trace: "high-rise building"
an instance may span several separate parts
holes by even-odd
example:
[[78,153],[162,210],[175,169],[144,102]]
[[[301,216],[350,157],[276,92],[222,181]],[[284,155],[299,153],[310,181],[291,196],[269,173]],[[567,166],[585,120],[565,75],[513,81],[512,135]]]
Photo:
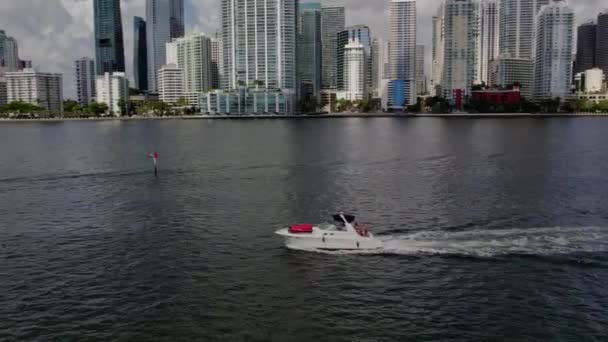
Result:
[[533,98],[539,100],[558,97],[565,100],[569,95],[572,81],[573,39],[574,12],[565,1],[557,1],[543,7],[536,17],[534,45],[534,87]]
[[416,45],[416,77],[415,79],[417,95],[427,95],[427,88],[426,65],[426,45]]
[[158,77],[158,88],[160,100],[166,103],[175,104],[180,99],[185,99],[184,84],[184,71],[175,64],[169,64],[164,66],[159,70]]
[[322,68],[321,64],[322,58],[321,46],[322,42],[321,37],[321,5],[318,3],[304,3],[299,5],[298,17],[297,40],[297,73],[299,96],[301,98],[306,98],[313,95],[318,102],[321,89],[321,76]]
[[586,23],[578,27],[577,32],[576,64],[575,73],[583,72],[594,67],[596,64],[595,57],[596,59],[596,47],[597,25],[592,22],[590,23]]
[[340,98],[353,101],[362,100],[367,97],[366,82],[366,77],[367,61],[366,57],[365,46],[359,42],[357,35],[344,47],[344,53],[343,72],[345,81],[344,90],[338,92],[338,98]]
[[96,96],[96,89],[95,91],[96,82],[95,63],[92,59],[85,57],[75,60],[75,71],[77,95],[77,100],[80,105],[87,105],[94,101]]
[[385,55],[385,43],[382,39],[378,38],[374,38],[372,44],[372,81],[371,86],[372,96],[375,98],[381,98],[381,92],[382,80],[389,77],[389,75],[385,75],[385,65],[388,64],[388,56]]
[[[188,93],[209,91],[212,87],[213,76],[212,61],[212,52],[211,39],[202,33],[194,33],[182,38],[178,38],[167,44],[167,49],[168,63],[173,63],[182,71],[183,79],[183,91]],[[168,50],[175,50],[174,54]]]
[[119,72],[107,73],[96,78],[96,92],[97,102],[106,104],[108,106],[108,110],[107,114],[118,116],[122,115],[125,109],[123,107],[129,97],[129,82],[125,73]]
[[476,83],[480,84],[483,83],[487,84],[489,75],[488,66],[491,61],[498,57],[499,53],[499,27],[499,0],[482,0],[480,4],[479,15],[479,44],[477,60],[478,64],[477,68],[478,72],[478,78]]
[[337,34],[345,29],[345,7],[342,5],[323,5],[321,12],[322,59],[322,87],[325,89],[336,89],[338,81],[337,68]]
[[447,0],[445,4],[444,43],[444,61],[442,81],[442,89],[444,97],[453,101],[458,107],[462,104],[465,96],[470,95],[471,89],[477,78],[477,61],[478,37],[479,33],[478,26],[478,3],[474,0]]
[[144,19],[140,17],[134,17],[134,45],[133,66],[133,70],[135,83],[135,87],[141,91],[148,91],[148,64],[147,46],[146,23]]
[[278,90],[288,89],[295,91],[296,85],[296,0],[259,0],[255,1],[241,0],[222,0],[221,4],[222,12],[222,29],[224,50],[225,84],[229,90],[245,87]]
[[596,56],[595,60],[597,67],[603,70],[604,74],[608,74],[608,9],[607,11],[598,15],[597,24],[596,52]]
[[211,61],[212,83],[211,87],[214,89],[220,89],[223,70],[223,45],[221,35],[217,31],[215,37],[211,39]]
[[523,97],[529,100],[532,98],[533,82],[533,75],[530,70],[533,70],[533,63],[531,59],[513,58],[508,54],[500,55],[489,64],[488,85],[494,87],[509,87],[518,84]]
[[432,94],[436,96],[442,96],[441,86],[443,74],[444,56],[444,6],[442,1],[439,7],[436,14],[432,19],[432,65],[431,80]]
[[184,5],[184,0],[171,0],[170,9],[170,24],[171,26],[170,31],[170,35],[171,39],[183,37],[185,34],[185,25],[184,14],[185,10]]
[[403,81],[404,98],[407,105],[415,103],[416,99],[415,80],[416,46],[416,17],[417,13],[416,8],[416,0],[391,0],[389,9],[390,13],[389,23],[391,79]]
[[549,4],[551,0],[501,0],[500,5],[500,54],[509,53],[512,58],[525,58],[529,59],[533,58],[533,44],[535,16],[543,5]]
[[54,114],[63,112],[63,83],[61,74],[39,72],[33,69],[25,69],[21,71],[5,73],[7,85],[7,102],[19,101],[29,103],[43,108],[46,113],[42,114]]
[[125,65],[123,35],[120,0],[94,0],[94,24],[95,38],[96,60],[96,71],[97,75],[102,75],[107,72],[125,72]]
[[179,38],[183,32],[183,7],[184,5],[183,0],[146,0],[146,24],[148,63],[148,89],[153,92],[157,91],[157,86],[156,81],[158,70],[167,63],[166,56],[166,44],[170,42],[174,38]]
[[346,74],[343,72],[346,70],[345,65],[345,47],[355,40],[356,40],[364,47],[365,59],[365,76],[365,92],[368,93],[371,88],[372,78],[372,40],[370,28],[364,25],[358,25],[354,26],[348,27],[343,31],[339,32],[337,36],[337,85],[338,89],[343,90],[347,89]]
[[16,40],[12,37],[7,36],[4,30],[0,30],[0,70],[7,72],[16,71],[20,70],[20,62],[18,50],[18,45]]

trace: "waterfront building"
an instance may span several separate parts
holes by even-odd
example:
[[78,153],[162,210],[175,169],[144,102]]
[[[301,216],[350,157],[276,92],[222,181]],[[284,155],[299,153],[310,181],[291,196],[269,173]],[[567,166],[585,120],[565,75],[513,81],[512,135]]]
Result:
[[325,112],[331,113],[335,107],[337,103],[337,97],[338,93],[336,89],[322,89],[320,95],[322,107],[321,110]]
[[535,18],[542,6],[550,4],[551,0],[500,0],[500,18],[499,22],[500,28],[500,54],[510,54],[512,58],[518,58],[533,59],[533,41],[535,33]]
[[85,57],[75,60],[75,73],[77,96],[77,100],[80,105],[85,106],[94,101],[96,96],[96,80],[95,63],[92,59]]
[[480,2],[479,13],[479,48],[477,49],[478,75],[476,83],[481,84],[481,83],[488,84],[489,73],[488,69],[489,63],[498,57],[499,53],[499,0],[483,0]]
[[432,61],[431,82],[432,94],[436,96],[442,96],[441,86],[443,74],[444,54],[444,7],[443,2],[439,6],[436,14],[432,19]]
[[135,83],[135,87],[141,91],[148,91],[148,85],[147,43],[146,22],[142,17],[134,17],[134,44],[133,67],[133,71]]
[[20,62],[18,50],[18,44],[15,38],[7,36],[4,30],[0,30],[0,70],[3,70],[4,72],[8,72],[21,70],[20,66]]
[[322,61],[322,88],[327,89],[336,89],[338,84],[337,65],[337,34],[345,29],[345,9],[344,5],[323,5],[321,11]]
[[577,28],[577,37],[576,60],[574,73],[579,73],[592,68],[596,66],[596,48],[597,26],[595,23],[591,22],[582,25]]
[[348,86],[345,70],[346,70],[346,61],[345,56],[346,46],[356,39],[364,48],[364,69],[365,87],[364,92],[368,95],[371,88],[372,80],[372,41],[370,28],[364,25],[358,25],[349,27],[337,34],[337,88],[340,90],[347,90]]
[[298,14],[297,45],[297,74],[299,98],[307,98],[314,97],[318,102],[322,81],[322,59],[321,14],[321,5],[318,3],[304,3],[299,5]]
[[565,99],[569,97],[572,80],[572,65],[574,12],[565,1],[556,1],[551,4],[543,7],[536,18],[534,46],[534,86],[533,99],[538,100],[550,98],[558,98]]
[[293,114],[295,109],[295,94],[290,90],[278,90],[247,88],[242,88],[237,90],[229,91],[218,90],[199,94],[198,106],[202,114],[213,115],[239,115],[262,114]]
[[183,83],[183,92],[189,93],[209,91],[212,87],[213,76],[212,59],[212,44],[211,39],[202,33],[193,33],[185,37],[174,39],[172,42],[167,44],[167,63],[174,64],[182,71]]
[[582,72],[575,74],[575,87],[577,92],[591,93],[595,93],[600,92],[604,90],[606,85],[605,83],[606,79],[605,75],[601,69],[597,68],[592,68]]
[[63,79],[61,74],[40,72],[33,69],[25,69],[21,71],[11,72],[4,73],[7,85],[7,102],[19,101],[29,103],[43,108],[47,115],[54,114],[63,113]]
[[94,29],[96,57],[96,75],[102,75],[107,72],[125,72],[125,67],[123,33],[120,0],[93,0],[94,8]]
[[492,89],[476,90],[472,91],[472,98],[474,101],[481,102],[498,105],[498,104],[509,105],[515,105],[520,103],[522,99],[520,89],[516,87],[512,89]]
[[[260,98],[282,98],[295,95],[296,84],[296,0],[260,0],[256,2],[244,0],[222,0],[222,30],[224,53],[224,83],[227,91],[239,92],[246,88],[247,93],[255,94],[256,102]],[[259,94],[281,94],[277,97],[259,95]],[[229,98],[243,99],[240,93]],[[280,108],[294,108],[286,104]],[[254,107],[240,106],[241,110]]]
[[110,73],[108,72],[103,75],[96,77],[96,101],[99,103],[103,103],[108,106],[108,110],[106,114],[117,116],[121,116],[126,108],[122,108],[129,99],[129,81],[124,72],[118,72]]
[[415,76],[416,83],[416,87],[417,95],[427,95],[427,88],[426,65],[426,46],[422,45],[416,45],[416,78]]
[[403,80],[403,87],[405,103],[409,105],[416,102],[415,78],[416,48],[416,0],[391,0],[389,7],[389,23],[391,79],[396,80]]
[[337,98],[353,101],[357,101],[365,99],[367,96],[366,80],[367,68],[367,63],[365,47],[356,36],[344,47],[344,52],[343,73],[345,77],[345,83],[344,90],[338,92]]
[[169,64],[159,68],[158,75],[158,92],[160,101],[170,104],[175,104],[178,100],[186,98],[184,88],[184,71],[175,64]]
[[530,72],[533,68],[533,64],[532,60],[523,58],[513,58],[508,54],[498,56],[495,60],[490,63],[488,85],[491,87],[510,87],[518,83],[523,98],[530,100],[532,98],[533,82],[533,74]]
[[148,87],[150,91],[157,92],[157,75],[160,68],[167,63],[166,50],[166,44],[170,42],[174,38],[180,38],[183,34],[183,0],[146,0],[146,33],[148,61]]
[[595,62],[596,66],[602,69],[605,74],[608,74],[608,9],[606,11],[598,15],[597,24],[596,49],[595,50],[596,55]]
[[477,52],[479,39],[478,4],[475,0],[447,0],[445,4],[444,15],[444,53],[442,83],[441,87],[443,92],[443,97],[452,101],[457,107],[461,107],[464,101],[464,97],[470,94],[471,89],[477,78]]

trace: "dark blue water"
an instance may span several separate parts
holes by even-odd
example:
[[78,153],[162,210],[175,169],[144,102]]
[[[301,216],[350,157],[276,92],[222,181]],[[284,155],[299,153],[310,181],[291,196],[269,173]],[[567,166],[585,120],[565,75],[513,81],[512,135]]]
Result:
[[[225,341],[547,341],[606,341],[608,329],[608,119],[497,120],[356,118],[316,120],[89,122],[0,124],[0,340],[69,341],[100,340],[175,341],[180,340]],[[355,214],[385,240],[385,250],[375,254],[328,254],[288,251],[272,232],[290,222],[321,222],[340,209]],[[147,152],[160,152],[160,178],[155,179]]]

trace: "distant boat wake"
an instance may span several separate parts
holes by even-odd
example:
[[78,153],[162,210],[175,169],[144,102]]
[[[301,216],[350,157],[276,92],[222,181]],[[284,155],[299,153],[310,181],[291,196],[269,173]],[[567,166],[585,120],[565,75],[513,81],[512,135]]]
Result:
[[383,241],[383,249],[373,251],[314,251],[331,254],[362,254],[413,255],[428,254],[455,255],[479,257],[489,257],[505,255],[552,255],[582,253],[608,252],[608,228],[594,227],[547,227],[545,228],[520,228],[508,229],[455,231],[439,230],[419,231],[408,234],[377,236]]

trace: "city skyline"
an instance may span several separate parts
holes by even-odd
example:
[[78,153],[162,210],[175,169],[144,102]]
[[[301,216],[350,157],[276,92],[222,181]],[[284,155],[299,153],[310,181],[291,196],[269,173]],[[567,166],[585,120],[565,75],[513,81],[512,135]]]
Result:
[[[35,0],[5,0],[0,3],[0,20],[5,30],[18,40],[21,59],[33,60],[33,65],[47,72],[58,72],[64,74],[65,98],[76,98],[76,89],[72,77],[74,60],[83,57],[95,58],[93,31],[93,7],[92,0],[61,0],[57,2],[46,2],[40,3]],[[346,10],[346,26],[361,24],[370,26],[374,38],[388,39],[388,0],[371,3],[367,0],[343,0]],[[220,25],[220,0],[185,0],[185,10],[186,32],[203,32],[211,36]],[[133,16],[145,17],[145,0],[121,0],[124,35],[125,62],[128,76],[132,81],[133,75],[132,60],[133,54]],[[432,17],[436,11],[440,0],[418,1],[417,43],[430,46]],[[570,4],[576,11],[576,26],[593,19],[601,9],[602,0],[588,0],[583,2],[571,0]],[[430,73],[430,54],[427,54],[427,69]],[[338,1],[320,1],[324,4],[334,4]],[[32,6],[38,10],[32,11]]]

